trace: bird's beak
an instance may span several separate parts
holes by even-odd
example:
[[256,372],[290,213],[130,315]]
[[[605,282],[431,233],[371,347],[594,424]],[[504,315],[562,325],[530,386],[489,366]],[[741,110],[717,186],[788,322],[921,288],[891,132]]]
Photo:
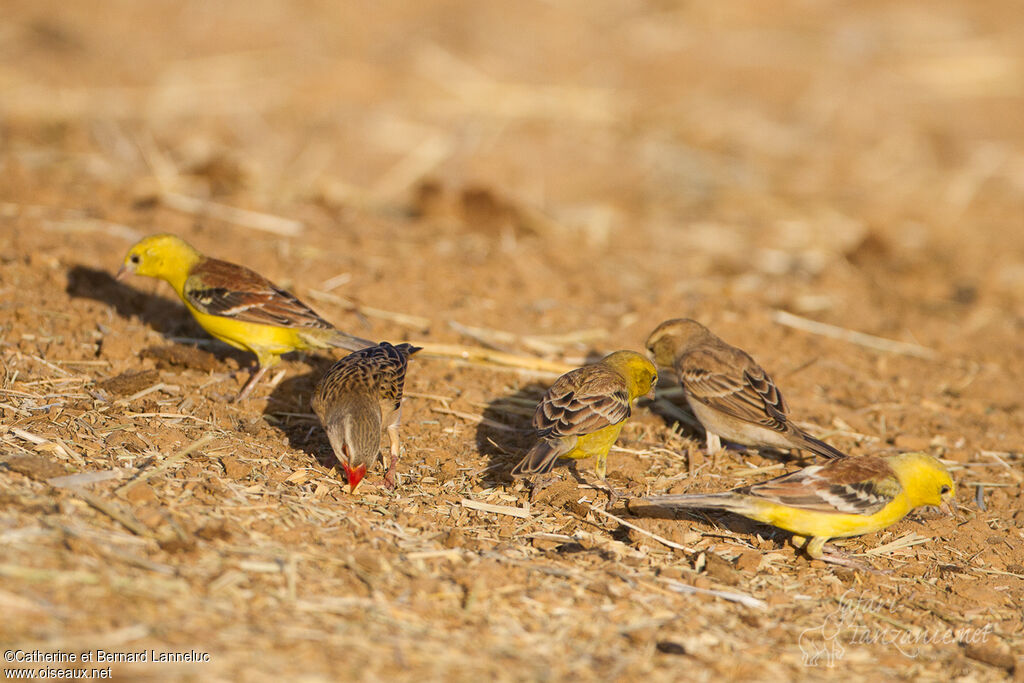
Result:
[[947,515],[952,517],[958,521],[960,518],[956,509],[956,501],[952,498],[945,498],[938,508]]
[[342,465],[347,477],[347,480],[350,487],[350,493],[355,494],[366,473],[366,466],[364,463],[353,468],[344,463]]
[[116,281],[121,281],[127,277],[131,272],[125,265],[122,265],[118,272],[116,276]]
[[644,398],[646,398],[651,401],[654,401],[656,397],[656,387],[653,385],[648,393],[644,394]]

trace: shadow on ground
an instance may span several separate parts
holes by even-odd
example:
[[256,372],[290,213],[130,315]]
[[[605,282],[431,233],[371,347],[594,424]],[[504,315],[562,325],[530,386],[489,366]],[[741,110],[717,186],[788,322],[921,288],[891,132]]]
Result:
[[632,499],[624,503],[616,512],[620,514],[627,513],[632,518],[641,518],[677,520],[681,523],[695,522],[701,525],[693,528],[706,536],[716,536],[716,528],[729,532],[720,534],[723,539],[731,538],[732,534],[747,535],[757,534],[764,538],[773,538],[779,543],[790,537],[789,533],[771,526],[754,521],[740,515],[724,511],[662,506],[657,506],[640,499]]
[[294,368],[284,366],[290,372],[270,393],[263,414],[264,420],[283,433],[290,447],[308,454],[318,462],[328,468],[334,467],[337,462],[326,435],[311,408],[310,401],[318,381],[337,359],[314,354],[304,354],[301,361],[309,368],[304,372],[294,375]]
[[549,385],[538,382],[534,382],[510,394],[496,398],[487,405],[482,414],[484,419],[477,427],[475,438],[478,452],[488,458],[488,466],[483,474],[483,482],[489,486],[511,483],[512,479],[510,472],[534,442],[535,437],[532,420],[536,407]]
[[203,340],[202,346],[222,363],[232,357],[242,369],[255,363],[253,355],[236,349],[211,338],[198,324],[181,303],[165,297],[144,292],[127,283],[117,281],[111,274],[106,271],[78,264],[70,268],[67,275],[66,293],[73,298],[91,299],[113,307],[119,316],[126,318],[135,317],[171,341],[178,343],[183,339],[194,339]]
[[[703,445],[706,440],[706,433],[694,415],[684,396],[672,391],[667,396],[663,394],[659,385],[656,401],[641,402],[641,406],[662,418],[666,426],[684,437],[692,439]],[[723,445],[727,451],[749,455],[757,455],[771,461],[786,463],[794,462],[813,465],[813,455],[799,451],[788,452],[768,447],[755,448],[744,446],[723,440]],[[665,387],[671,389],[676,387]]]

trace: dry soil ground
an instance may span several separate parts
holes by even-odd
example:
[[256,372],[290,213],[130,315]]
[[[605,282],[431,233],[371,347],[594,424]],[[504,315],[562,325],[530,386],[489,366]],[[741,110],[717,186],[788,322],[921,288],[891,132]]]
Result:
[[[117,677],[228,680],[614,679],[623,680],[822,678],[840,670],[846,678],[987,680],[1022,674],[1024,575],[1020,388],[1024,379],[1024,19],[1016,2],[602,2],[72,2],[7,0],[0,25],[0,585],[0,642],[6,650],[203,652],[209,662],[114,664]],[[342,328],[373,338],[483,345],[572,365],[614,348],[640,348],[649,329],[667,317],[693,316],[753,354],[778,379],[799,421],[853,455],[922,448],[949,461],[959,486],[960,519],[923,511],[885,531],[839,544],[885,573],[855,573],[798,557],[781,532],[725,516],[674,520],[632,517],[618,504],[611,513],[686,550],[671,547],[601,514],[606,499],[560,466],[561,482],[535,498],[507,472],[530,442],[529,415],[552,375],[423,357],[409,369],[400,488],[386,492],[373,475],[357,497],[348,494],[307,401],[330,355],[290,358],[250,402],[231,404],[250,359],[206,338],[162,282],[111,279],[128,245],[157,230],[178,233],[209,253],[247,264],[294,291]],[[609,462],[609,482],[629,494],[726,489],[799,467],[777,455],[735,452],[704,458],[699,431],[664,403],[638,406]],[[881,347],[819,334],[807,320],[903,344]]]

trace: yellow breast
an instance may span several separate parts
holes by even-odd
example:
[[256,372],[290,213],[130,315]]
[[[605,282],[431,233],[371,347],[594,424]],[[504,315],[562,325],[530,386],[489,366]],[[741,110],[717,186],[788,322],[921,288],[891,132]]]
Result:
[[236,348],[254,353],[262,365],[275,362],[277,356],[292,351],[306,349],[310,347],[295,330],[276,326],[239,321],[229,318],[203,313],[186,303],[188,308],[198,323],[212,336]]
[[578,459],[600,456],[606,454],[617,439],[625,423],[621,422],[603,428],[590,434],[579,437],[574,448],[563,457]]
[[906,495],[902,493],[883,509],[871,515],[845,514],[818,512],[796,509],[764,501],[760,503],[758,513],[747,515],[753,518],[802,536],[830,538],[840,538],[864,534],[883,529],[902,519],[910,510]]

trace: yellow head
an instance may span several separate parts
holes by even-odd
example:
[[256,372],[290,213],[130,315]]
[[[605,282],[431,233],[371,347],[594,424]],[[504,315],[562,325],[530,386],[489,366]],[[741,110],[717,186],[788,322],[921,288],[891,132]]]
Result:
[[913,507],[928,505],[938,506],[953,498],[955,494],[955,485],[948,471],[936,458],[920,452],[909,452],[886,458],[890,465],[894,469],[901,484],[907,493]]
[[649,336],[646,342],[646,347],[658,366],[667,367],[672,367],[680,355],[697,343],[713,336],[707,328],[692,319],[671,319],[660,324]]
[[626,380],[629,393],[630,400],[642,395],[651,393],[657,381],[657,370],[653,364],[642,355],[633,351],[617,351],[603,358],[601,362],[614,370]]
[[183,284],[191,267],[200,260],[201,254],[179,237],[169,234],[159,234],[144,238],[129,249],[117,277],[120,280],[130,273],[163,279],[173,285],[176,289],[180,289],[179,284]]

